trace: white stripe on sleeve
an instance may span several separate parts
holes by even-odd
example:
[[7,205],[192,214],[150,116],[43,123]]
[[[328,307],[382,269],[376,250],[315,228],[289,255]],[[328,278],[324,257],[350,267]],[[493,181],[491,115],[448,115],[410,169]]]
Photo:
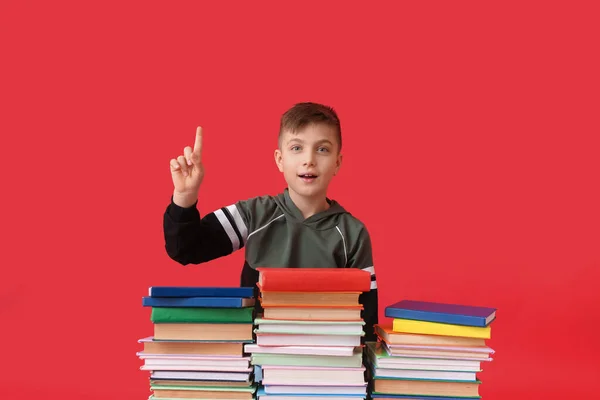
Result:
[[224,213],[221,209],[214,211],[215,215],[218,219],[231,241],[234,252],[240,248],[240,244],[239,239],[233,227]]
[[237,205],[231,205],[227,207],[225,207],[229,210],[242,237],[242,240],[244,244],[246,243],[248,235],[248,230],[243,220],[239,211],[236,206]]

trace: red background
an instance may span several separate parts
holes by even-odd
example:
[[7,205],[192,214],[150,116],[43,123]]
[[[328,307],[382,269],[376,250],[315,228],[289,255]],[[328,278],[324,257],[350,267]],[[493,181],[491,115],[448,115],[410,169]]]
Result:
[[0,6],[2,119],[3,233],[0,288],[1,392],[6,399],[31,399],[47,395],[63,399],[144,399],[149,395],[147,373],[139,370],[138,339],[152,334],[148,310],[141,307],[141,298],[151,285],[237,285],[243,253],[188,269],[170,260],[163,249],[162,216],[172,190],[168,161],[193,142],[196,124],[205,126],[204,158],[207,170],[199,207],[203,214],[242,198],[281,191],[285,184],[272,159],[280,114],[295,102],[310,100],[335,105],[343,122],[345,162],[331,189],[331,195],[366,223],[371,232],[380,293],[380,318],[386,305],[404,298],[485,305],[499,308],[489,344],[496,350],[494,362],[485,365],[481,393],[485,399],[574,398],[597,393],[599,375],[596,319],[600,316],[599,122],[598,10],[578,2],[552,3],[425,2],[349,5],[344,2],[253,3],[203,5],[182,1],[151,4],[4,1]]

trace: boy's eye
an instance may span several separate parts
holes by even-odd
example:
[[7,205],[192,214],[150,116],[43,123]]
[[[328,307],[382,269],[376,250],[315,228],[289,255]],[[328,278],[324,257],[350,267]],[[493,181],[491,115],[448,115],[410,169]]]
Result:
[[318,150],[322,152],[328,152],[329,150],[328,148],[324,147],[320,147]]
[[291,149],[292,151],[296,151],[300,150],[300,146],[296,145],[292,146]]

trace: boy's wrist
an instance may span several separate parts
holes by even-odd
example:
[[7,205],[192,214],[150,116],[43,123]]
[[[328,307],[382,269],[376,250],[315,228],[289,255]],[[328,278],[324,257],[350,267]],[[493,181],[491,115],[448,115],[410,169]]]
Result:
[[184,208],[189,208],[195,205],[198,199],[197,195],[192,195],[183,193],[179,193],[175,191],[174,192],[172,198],[173,203],[178,206]]

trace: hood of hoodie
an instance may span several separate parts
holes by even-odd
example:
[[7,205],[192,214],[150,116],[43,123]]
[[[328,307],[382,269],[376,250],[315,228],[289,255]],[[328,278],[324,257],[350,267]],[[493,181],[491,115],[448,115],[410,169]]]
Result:
[[339,203],[334,200],[327,198],[327,202],[330,204],[329,208],[313,215],[306,219],[305,220],[301,212],[292,200],[289,194],[289,190],[287,187],[283,192],[274,197],[274,201],[284,214],[287,220],[303,224],[317,230],[325,230],[334,228],[338,225],[338,221],[341,215],[345,214],[349,214]]

